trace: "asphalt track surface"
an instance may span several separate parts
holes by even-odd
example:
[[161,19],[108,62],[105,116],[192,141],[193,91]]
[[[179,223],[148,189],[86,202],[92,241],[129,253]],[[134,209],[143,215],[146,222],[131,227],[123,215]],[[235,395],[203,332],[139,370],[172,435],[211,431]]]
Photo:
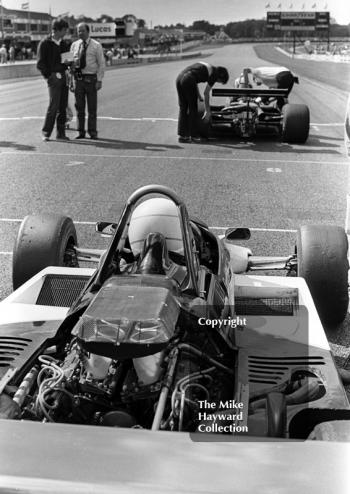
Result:
[[[270,47],[258,47],[257,53],[252,45],[230,45],[213,51],[206,61],[216,65],[225,65],[229,70],[232,83],[244,67],[276,63],[290,66],[300,77],[300,84],[294,87],[290,102],[308,104],[311,114],[310,138],[305,145],[290,145],[273,138],[258,138],[250,141],[222,138],[199,144],[178,144],[177,139],[177,100],[174,80],[188,62],[181,61],[145,66],[134,66],[107,72],[99,96],[99,140],[74,140],[76,132],[72,129],[67,132],[72,140],[68,142],[41,142],[41,128],[47,104],[46,83],[40,78],[4,82],[0,92],[0,165],[1,169],[0,228],[0,299],[11,292],[11,253],[20,221],[26,214],[61,213],[72,217],[76,223],[80,246],[103,247],[106,242],[94,233],[93,223],[98,220],[117,220],[127,197],[139,186],[155,183],[171,186],[186,202],[190,213],[202,218],[220,234],[227,226],[246,226],[253,229],[252,239],[247,243],[256,255],[286,255],[294,251],[295,231],[301,224],[314,223],[345,225],[346,197],[348,186],[348,165],[343,142],[343,126],[347,92],[350,88],[350,64],[312,63],[289,59]],[[346,323],[331,336],[345,363],[347,359],[346,347],[350,338]]]

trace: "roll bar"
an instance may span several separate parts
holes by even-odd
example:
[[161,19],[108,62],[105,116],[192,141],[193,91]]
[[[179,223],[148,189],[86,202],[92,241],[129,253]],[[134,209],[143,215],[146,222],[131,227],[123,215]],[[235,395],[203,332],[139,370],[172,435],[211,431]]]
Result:
[[94,286],[102,285],[106,278],[108,269],[110,265],[115,252],[122,249],[121,243],[125,229],[130,221],[131,215],[138,201],[145,196],[151,194],[156,194],[165,196],[174,202],[179,211],[181,230],[183,238],[185,259],[189,279],[189,283],[187,287],[193,289],[198,296],[198,287],[195,269],[193,259],[193,255],[190,241],[189,220],[187,209],[183,201],[177,196],[173,190],[165,186],[153,184],[141,187],[131,194],[127,200],[115,232],[114,236],[103,261],[96,276]]

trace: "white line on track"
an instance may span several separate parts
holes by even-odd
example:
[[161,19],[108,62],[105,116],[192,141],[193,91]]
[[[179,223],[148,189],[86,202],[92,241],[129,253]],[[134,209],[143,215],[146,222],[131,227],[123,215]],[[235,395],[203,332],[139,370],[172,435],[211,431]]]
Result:
[[251,231],[264,232],[283,233],[295,233],[298,231],[295,229],[276,229],[270,228],[272,229],[264,228],[250,228]]
[[349,166],[349,161],[331,161],[309,160],[302,160],[266,159],[256,158],[248,159],[228,157],[226,158],[221,157],[185,156],[171,156],[167,155],[163,156],[155,155],[128,155],[106,154],[57,153],[51,152],[25,152],[1,151],[0,156],[51,156],[68,156],[66,157],[74,156],[78,156],[81,158],[97,158],[132,159],[137,159],[144,160],[148,159],[157,160],[181,160],[212,161],[233,162],[270,163],[297,164],[301,165],[305,164],[328,165],[340,165]]
[[[174,122],[178,122],[177,118],[165,117],[121,117],[103,116],[99,116],[97,120],[114,121],[124,121],[129,122],[127,121],[148,122],[167,122],[165,121]],[[0,117],[0,121],[7,121],[38,120],[42,120],[45,118],[42,116],[23,116],[19,117]]]
[[[264,232],[271,232],[290,233],[294,233],[298,230],[290,229],[284,229],[262,228],[255,228],[254,227],[250,228],[251,231]],[[0,218],[0,222],[5,223],[20,223],[24,220],[23,219],[15,218]],[[73,222],[77,225],[95,225],[97,221],[75,221]],[[230,227],[226,226],[210,226],[209,228],[213,230],[225,230]]]
[[310,123],[311,126],[318,127],[343,127],[344,125],[344,123]]
[[120,121],[137,121],[150,122],[148,121],[155,122],[162,122],[167,121],[172,122],[176,122],[179,120],[175,118],[165,117],[105,117],[101,116],[103,117],[98,117],[99,120]]
[[[253,232],[277,233],[285,233],[283,234],[296,233],[298,230],[290,229],[284,229],[262,228],[248,228]],[[0,223],[21,223],[23,219],[5,218],[0,218]],[[96,224],[96,222],[86,221],[73,221],[77,225],[86,225],[91,226]],[[219,226],[211,226],[210,229],[217,231],[224,231],[229,227]],[[8,251],[0,251],[0,256],[12,256],[12,252]]]
[[4,218],[0,218],[0,222],[10,222],[8,223],[12,222],[17,223],[22,221],[22,219],[16,219]]
[[[127,121],[146,122],[178,122],[177,118],[165,117],[121,117],[103,116],[99,116],[97,120],[114,121],[122,121],[129,122]],[[44,116],[22,116],[20,117],[0,117],[0,121],[5,121],[38,120],[43,120]],[[315,126],[320,127],[318,126],[333,127],[340,127],[344,126],[344,122],[338,123],[310,123],[311,126]]]

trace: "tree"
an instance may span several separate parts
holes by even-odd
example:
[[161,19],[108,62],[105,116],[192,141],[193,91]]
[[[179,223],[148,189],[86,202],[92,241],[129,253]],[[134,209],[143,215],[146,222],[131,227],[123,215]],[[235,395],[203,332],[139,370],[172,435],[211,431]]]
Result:
[[214,35],[215,33],[219,28],[219,26],[214,25],[205,20],[200,20],[198,21],[194,21],[192,25],[192,26],[189,27],[190,29],[195,30],[203,31],[211,35]]
[[85,22],[83,23],[88,23],[95,22],[95,20],[82,14],[83,15],[79,15],[77,18],[78,23]]
[[227,24],[225,28],[225,32],[232,38],[244,38],[242,37],[251,38],[258,38],[263,37],[265,33],[265,29],[266,21],[264,20],[260,20],[248,19],[248,20],[236,22],[231,22]]
[[348,37],[350,32],[350,25],[346,26],[347,25],[340,25],[335,23],[330,26],[330,36],[339,37]]
[[110,16],[105,14],[102,14],[97,20],[97,22],[108,23],[113,23],[114,21],[113,17]]

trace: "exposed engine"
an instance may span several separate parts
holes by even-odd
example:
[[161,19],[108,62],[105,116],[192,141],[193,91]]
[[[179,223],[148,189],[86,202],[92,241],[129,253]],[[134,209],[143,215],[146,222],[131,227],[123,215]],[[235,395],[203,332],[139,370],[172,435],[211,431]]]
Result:
[[244,101],[235,101],[227,108],[222,110],[224,115],[230,115],[232,120],[231,122],[231,126],[234,127],[237,134],[243,137],[253,137],[256,133],[256,123],[258,119],[259,112],[259,108],[257,104],[253,102],[248,103]]
[[[212,401],[222,400],[222,378],[230,375],[229,370],[192,345],[182,344],[175,346],[172,351],[120,362],[99,356],[82,352],[75,340],[71,346],[64,361],[60,363],[57,359],[47,355],[39,357],[39,365],[33,368],[25,379],[29,386],[31,381],[35,389],[32,395],[27,395],[24,401],[20,416],[26,419],[74,423],[175,430],[196,430],[197,424],[198,400],[205,399]],[[152,382],[146,383],[142,380],[146,375]],[[229,382],[227,378],[227,397],[229,397]],[[19,401],[16,394],[13,401]],[[149,376],[153,373],[153,381]]]
[[218,401],[233,398],[233,385],[234,351],[219,332],[202,328],[191,310],[184,310],[170,289],[171,280],[163,278],[165,287],[152,286],[152,274],[141,278],[145,284],[140,283],[140,277],[111,277],[98,293],[77,323],[64,347],[55,346],[48,347],[36,360],[17,387],[8,387],[7,394],[12,403],[13,415],[23,419],[81,424],[173,430],[194,431],[198,426],[198,400]]
[[263,102],[261,97],[256,98],[254,101],[249,98],[241,97],[239,99],[235,98],[228,102],[228,106],[214,108],[212,117],[213,121],[216,125],[221,124],[229,125],[238,136],[248,138],[255,136],[258,129],[271,130],[278,128],[281,122],[281,112],[275,105],[271,104],[267,101]]

